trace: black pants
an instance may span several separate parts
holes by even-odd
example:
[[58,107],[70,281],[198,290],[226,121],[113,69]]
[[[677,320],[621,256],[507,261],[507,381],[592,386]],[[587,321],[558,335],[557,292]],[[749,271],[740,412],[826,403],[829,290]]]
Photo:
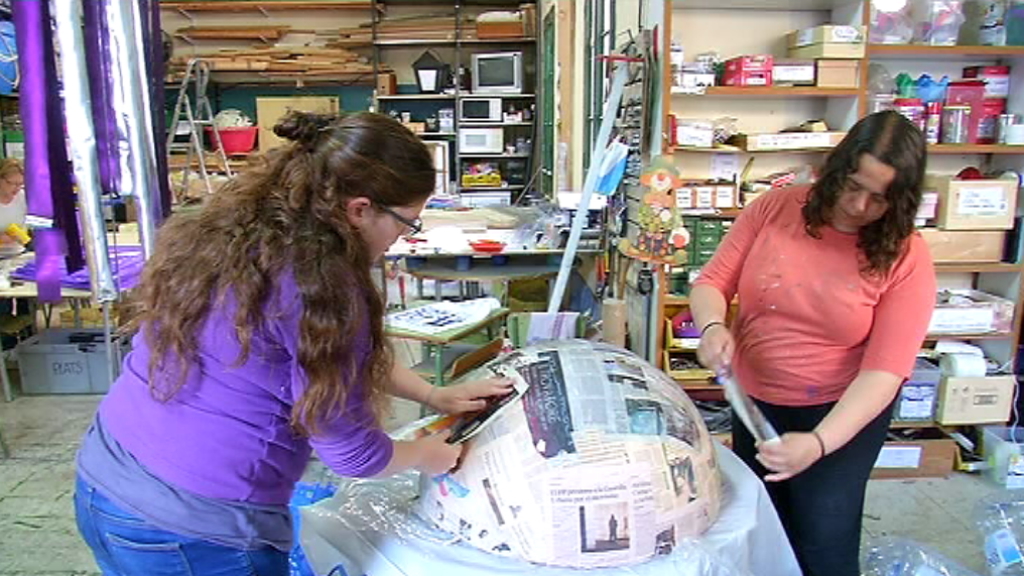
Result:
[[[859,553],[863,507],[867,480],[885,439],[890,422],[892,409],[891,404],[846,445],[817,462],[800,474],[786,481],[765,483],[805,576],[859,576]],[[756,401],[759,407],[781,436],[786,432],[809,432],[827,415],[835,403],[806,407],[779,406]],[[755,459],[754,439],[739,420],[733,416],[732,433],[735,453],[762,479],[768,471]]]

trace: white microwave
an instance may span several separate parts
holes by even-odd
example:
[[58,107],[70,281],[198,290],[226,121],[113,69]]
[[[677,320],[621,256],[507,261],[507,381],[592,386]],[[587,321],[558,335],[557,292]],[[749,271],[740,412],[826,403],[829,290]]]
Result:
[[502,128],[462,128],[458,131],[459,145],[459,149],[460,153],[476,154],[501,154],[504,150],[504,132]]
[[464,123],[472,123],[476,122],[485,123],[499,123],[503,121],[502,104],[502,98],[483,98],[467,97],[461,99],[458,106],[459,114],[459,120]]

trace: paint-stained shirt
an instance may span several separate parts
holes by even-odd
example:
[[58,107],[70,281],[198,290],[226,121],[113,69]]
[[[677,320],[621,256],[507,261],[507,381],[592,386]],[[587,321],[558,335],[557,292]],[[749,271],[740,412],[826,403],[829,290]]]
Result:
[[936,283],[934,268],[925,240],[916,232],[908,238],[905,249],[887,274],[880,277],[863,274],[864,259],[855,233],[843,233],[827,225],[820,228],[818,239],[808,234],[801,211],[810,191],[804,186],[772,191],[745,208],[695,283],[717,287],[729,302],[738,295],[738,313],[730,327],[737,345],[733,368],[739,382],[754,397],[773,404],[793,406],[817,405],[837,400],[860,371],[884,371],[905,378],[909,376],[928,327],[935,301]]

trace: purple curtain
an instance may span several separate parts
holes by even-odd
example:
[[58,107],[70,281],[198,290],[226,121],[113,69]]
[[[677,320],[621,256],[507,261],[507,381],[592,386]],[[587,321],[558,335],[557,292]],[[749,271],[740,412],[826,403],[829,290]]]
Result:
[[52,228],[40,227],[35,236],[39,300],[46,302],[60,301],[61,258],[66,254],[67,271],[76,271],[85,266],[77,220],[70,165],[65,146],[62,106],[58,92],[54,88],[58,85],[48,2],[35,0],[15,0],[12,5],[16,30],[21,74],[20,95],[20,113],[25,132],[25,175],[29,214],[43,222],[52,221]]

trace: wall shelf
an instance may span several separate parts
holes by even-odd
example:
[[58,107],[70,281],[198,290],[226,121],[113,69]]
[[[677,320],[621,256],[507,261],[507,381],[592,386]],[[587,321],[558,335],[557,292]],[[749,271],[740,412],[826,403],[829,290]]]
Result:
[[870,44],[867,48],[867,53],[870,58],[937,58],[946,59],[959,57],[964,58],[972,57],[1003,58],[1024,57],[1024,46],[939,46],[892,44]]
[[522,127],[533,126],[533,122],[511,122],[507,123],[497,122],[473,122],[461,121],[459,125],[463,128],[490,127]]
[[522,38],[500,39],[477,39],[477,38],[457,40],[453,39],[397,39],[379,40],[373,43],[374,46],[385,48],[412,48],[422,46],[444,46],[453,47],[459,45],[511,45],[535,43],[537,38],[527,37]]
[[830,152],[833,148],[809,148],[778,150],[766,150],[750,151],[740,148],[732,146],[715,147],[711,148],[683,146],[669,147],[669,151],[675,153],[705,153],[760,154],[779,154],[783,153],[798,154],[815,154]]
[[505,159],[520,159],[529,158],[531,154],[511,154],[479,153],[459,153],[459,156],[463,158]]
[[293,10],[370,10],[373,3],[368,1],[352,1],[348,2],[326,1],[293,1],[289,0],[259,1],[234,0],[230,1],[165,1],[160,2],[160,8],[190,12],[257,12]]
[[377,96],[377,100],[453,100],[456,96],[449,94],[394,94],[392,95],[381,95]]
[[937,263],[935,266],[936,273],[1018,273],[1022,270],[1021,265],[1009,263],[946,263],[948,264]]
[[696,97],[719,96],[742,97],[771,97],[778,98],[801,97],[856,97],[861,95],[863,91],[857,88],[848,89],[824,88],[813,86],[775,86],[759,87],[715,86],[706,88],[704,94],[695,94],[683,91],[677,88],[672,88],[672,95],[682,97]]
[[925,339],[926,342],[932,342],[940,340],[1004,340],[1013,339],[1014,333],[986,333],[984,334],[941,334],[943,335],[928,334]]
[[935,154],[1024,154],[1024,146],[1020,145],[975,144],[935,144],[928,146],[928,153]]

